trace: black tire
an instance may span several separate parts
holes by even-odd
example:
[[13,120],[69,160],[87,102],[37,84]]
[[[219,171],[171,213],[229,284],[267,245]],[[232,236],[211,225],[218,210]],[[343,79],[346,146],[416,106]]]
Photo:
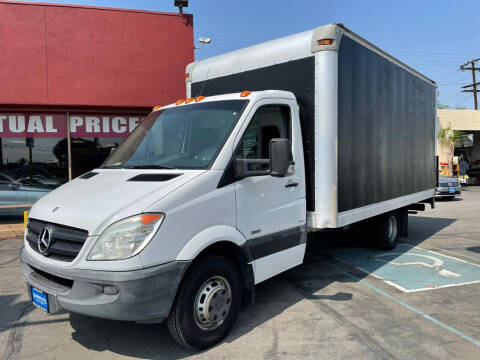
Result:
[[377,217],[375,220],[375,226],[374,237],[375,245],[378,249],[385,250],[390,250],[395,248],[397,244],[400,230],[400,223],[398,214],[394,213],[388,213]]
[[[170,313],[167,319],[167,324],[170,332],[174,339],[182,345],[195,350],[201,350],[214,345],[222,340],[232,328],[238,314],[242,301],[242,297],[241,284],[239,272],[234,263],[225,257],[213,255],[208,255],[192,265],[181,284]],[[219,279],[221,285],[225,285],[224,279],[228,284],[231,297],[228,302],[228,295],[222,299],[230,305],[229,309],[221,323],[215,325],[210,329],[202,328],[201,321],[207,319],[200,318],[203,314],[199,316],[196,308],[198,304],[196,299],[201,299],[203,293],[198,293],[202,289],[211,289],[204,286],[212,279]],[[209,300],[216,294],[212,292],[208,297]],[[210,308],[219,304],[212,301]],[[217,290],[220,298],[221,296],[221,290]]]

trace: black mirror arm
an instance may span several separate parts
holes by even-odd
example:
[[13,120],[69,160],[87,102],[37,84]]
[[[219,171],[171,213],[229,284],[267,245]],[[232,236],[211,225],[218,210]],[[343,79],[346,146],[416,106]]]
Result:
[[235,176],[237,179],[241,179],[252,176],[262,176],[270,174],[270,170],[254,171],[248,170],[248,166],[251,164],[269,165],[269,159],[235,159]]

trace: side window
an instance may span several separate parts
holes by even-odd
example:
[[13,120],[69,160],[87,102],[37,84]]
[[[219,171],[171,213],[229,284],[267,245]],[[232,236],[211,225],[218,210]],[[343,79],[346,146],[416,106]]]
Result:
[[290,108],[285,105],[267,105],[259,108],[252,118],[241,140],[236,156],[237,158],[250,159],[269,159],[269,142],[274,138],[287,138],[291,141],[291,125]]

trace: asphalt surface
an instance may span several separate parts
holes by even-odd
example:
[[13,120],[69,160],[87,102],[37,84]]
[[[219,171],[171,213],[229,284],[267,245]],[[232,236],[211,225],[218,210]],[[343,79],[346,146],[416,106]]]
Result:
[[150,325],[108,321],[71,314],[48,315],[33,307],[28,298],[18,259],[22,239],[0,240],[0,359],[121,359],[128,358],[151,359],[215,358],[242,359],[270,359],[299,358],[322,359],[478,359],[480,350],[480,281],[480,237],[480,188],[470,188],[459,200],[438,202],[436,209],[410,216],[409,235],[391,256],[359,247],[356,234],[315,237],[308,242],[309,251],[304,264],[257,286],[257,303],[242,311],[232,332],[220,345],[199,354],[183,349],[172,340],[164,323]]

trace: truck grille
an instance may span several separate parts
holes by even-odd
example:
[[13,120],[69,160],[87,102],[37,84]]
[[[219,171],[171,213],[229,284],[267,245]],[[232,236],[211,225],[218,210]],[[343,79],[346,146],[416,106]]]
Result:
[[[88,236],[88,232],[84,230],[56,224],[30,219],[27,226],[27,236],[26,238],[31,248],[37,252],[47,257],[60,261],[71,262],[77,256],[86,240]],[[51,237],[50,245],[46,252],[42,253],[39,248],[38,241],[41,233],[47,226],[51,233],[50,239]]]

